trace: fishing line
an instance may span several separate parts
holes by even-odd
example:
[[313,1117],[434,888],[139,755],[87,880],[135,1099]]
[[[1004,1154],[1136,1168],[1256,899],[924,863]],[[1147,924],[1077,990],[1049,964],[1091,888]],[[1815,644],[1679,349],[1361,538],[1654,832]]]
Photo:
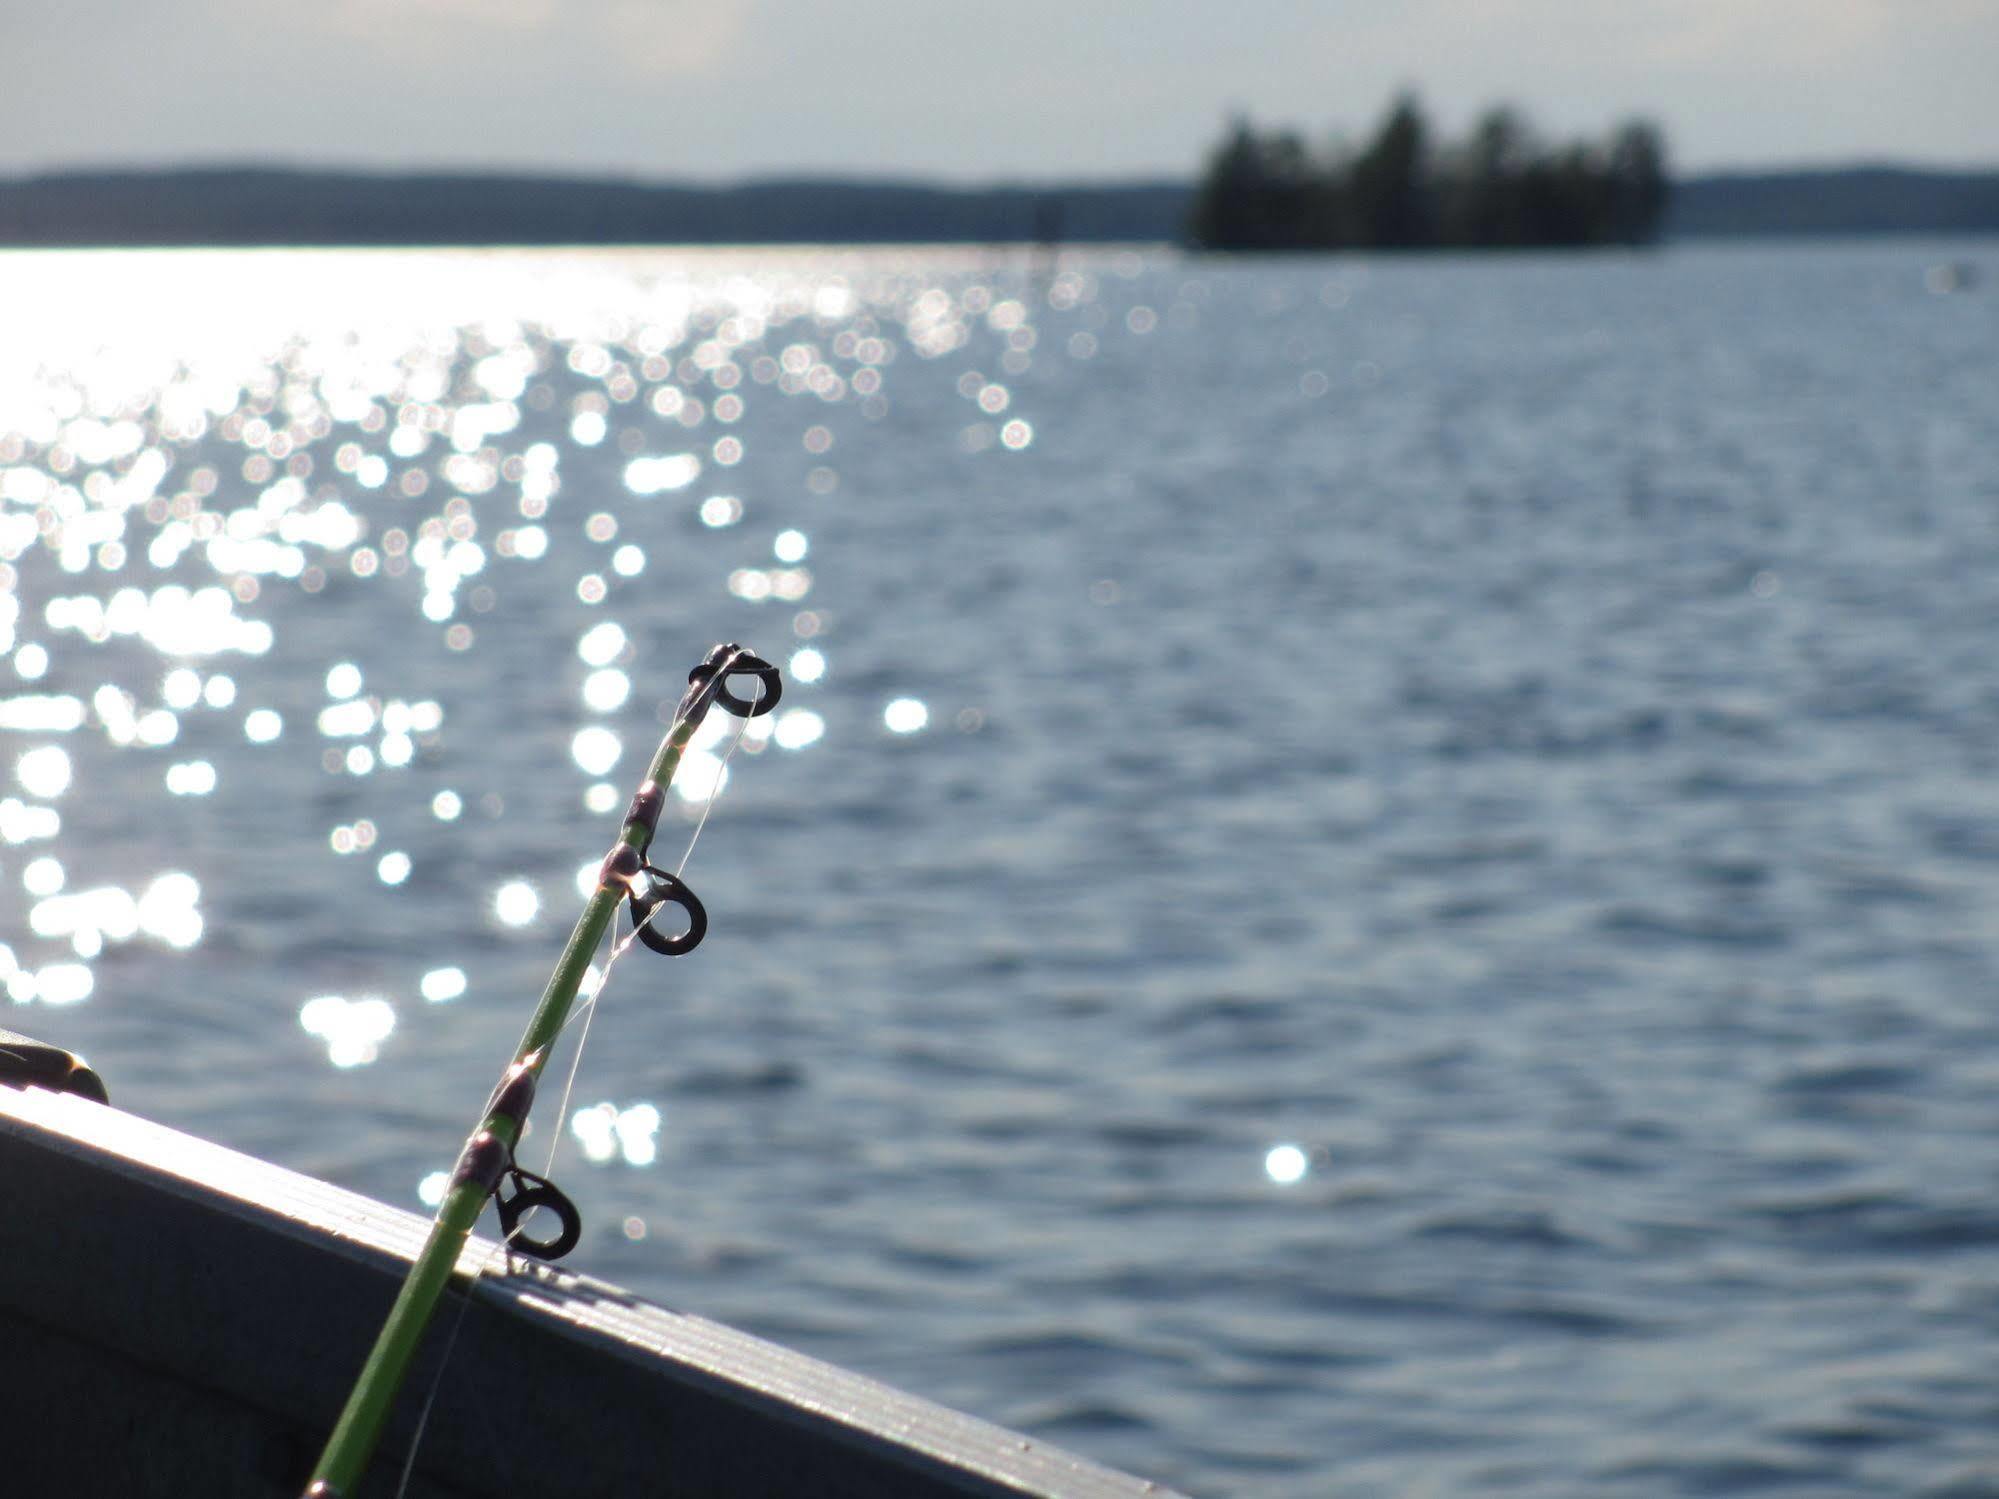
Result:
[[[614,925],[607,933],[612,951],[598,972],[597,984],[584,1001],[582,1023],[555,1118],[556,1123],[542,1176],[552,1175],[568,1121],[570,1103],[599,999],[610,980],[612,969],[637,938],[639,931],[657,917],[663,902],[619,940]],[[493,1261],[490,1250],[475,1270],[464,1291],[418,1418],[395,1498],[404,1499],[424,1432],[478,1282],[484,1278]],[[725,783],[728,766],[743,742],[752,717],[741,717],[714,775],[697,820],[674,869],[676,877],[683,875]],[[511,1262],[510,1245],[526,1226],[526,1216],[503,1237],[499,1249]],[[763,700],[761,682],[754,702]]]
[[552,1175],[568,1118],[568,1108],[597,1006],[597,996],[601,994],[617,954],[614,916],[613,927],[606,933],[613,943],[613,953],[598,973],[597,985],[585,999],[583,1007],[583,1022],[567,1073],[557,1112],[549,1153],[542,1174],[545,1178]]
[[[543,1176],[551,1175],[569,1118],[568,1109],[600,995],[610,981],[612,970],[645,927],[664,909],[664,904],[656,906],[621,939],[617,938],[615,920],[610,931],[611,951],[598,975],[597,985],[582,1002],[582,1026],[567,1075],[556,1118],[557,1124]],[[688,838],[674,872],[677,877],[682,876],[725,783],[728,766],[743,741],[752,717],[742,716],[713,777],[696,824]],[[762,687],[760,682],[755,703],[763,699]],[[573,1014],[567,1023],[573,1025],[577,1019]]]
[[[579,1003],[589,1009],[568,1072],[549,1156],[551,1167],[558,1152],[598,995],[634,939],[670,957],[693,950],[707,930],[706,910],[680,878],[646,860],[667,794],[704,716],[716,705],[745,720],[775,708],[782,685],[778,669],[737,645],[717,645],[689,675],[689,686],[666,738],[662,740],[511,1061],[457,1159],[421,1251],[416,1255],[312,1472],[306,1493],[314,1499],[352,1492],[359,1483],[407,1372],[485,1205],[498,1204],[503,1240],[474,1262],[413,1433],[398,1492],[406,1494],[435,1399],[478,1284],[503,1253],[511,1274],[514,1252],[553,1261],[575,1248],[582,1228],[579,1211],[552,1181],[517,1163],[515,1149],[525,1138],[538,1078]],[[694,828],[676,865],[684,872],[748,726],[743,724],[716,765]],[[664,904],[680,906],[689,924],[675,937],[651,927]],[[530,1216],[545,1208],[555,1213],[560,1230],[546,1240],[525,1227]],[[752,701],[730,691],[730,677],[755,675],[760,687]],[[617,906],[630,904],[632,929],[618,938]]]
[[718,767],[695,828],[689,838],[675,872],[676,876],[683,874],[694,848],[718,798],[726,778],[729,763],[742,743],[755,714],[756,705],[764,700],[763,686],[759,681],[757,696],[751,702],[751,711],[738,719],[734,734]]
[[473,1272],[472,1280],[465,1288],[436,1369],[430,1381],[412,1437],[394,1499],[405,1499],[417,1456],[433,1407],[477,1284],[484,1276],[486,1265],[483,1261]]
[[[496,1255],[504,1258],[510,1273],[512,1264],[511,1243],[527,1227],[525,1218],[507,1232],[499,1244],[484,1253],[464,1289],[435,1370],[430,1381],[414,1431],[394,1499],[405,1499],[417,1456],[437,1396],[478,1285],[493,1267]],[[504,1443],[499,1441],[482,1404],[474,1402],[474,1407],[488,1423],[488,1435],[494,1437],[492,1451],[504,1452]]]

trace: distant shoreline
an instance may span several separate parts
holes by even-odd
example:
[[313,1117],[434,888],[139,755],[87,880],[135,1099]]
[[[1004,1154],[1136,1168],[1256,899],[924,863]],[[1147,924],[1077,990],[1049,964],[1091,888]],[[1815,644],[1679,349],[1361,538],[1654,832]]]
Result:
[[[0,180],[0,247],[461,246],[1179,242],[1183,239],[1194,186],[1191,180],[950,186],[936,183],[814,178],[700,185],[494,172],[377,173],[319,169],[224,166],[172,170],[76,171]],[[1976,234],[1999,234],[1999,173],[1863,165],[1845,168],[1694,175],[1675,181],[1664,223],[1664,240]]]

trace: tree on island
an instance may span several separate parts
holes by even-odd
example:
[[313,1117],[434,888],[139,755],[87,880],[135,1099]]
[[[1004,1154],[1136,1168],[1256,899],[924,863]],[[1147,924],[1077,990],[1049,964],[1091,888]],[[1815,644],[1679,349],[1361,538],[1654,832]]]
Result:
[[1434,242],[1438,221],[1429,127],[1414,96],[1405,93],[1397,98],[1372,140],[1346,170],[1344,192],[1351,205],[1351,223],[1358,245],[1378,249],[1411,248]]
[[1246,118],[1237,117],[1214,155],[1190,213],[1196,242],[1205,242],[1206,233],[1226,230],[1235,249],[1274,251],[1300,248],[1302,238],[1320,230],[1325,207],[1318,199],[1324,188],[1302,139],[1289,132],[1258,136]]
[[1259,133],[1245,117],[1236,118],[1208,162],[1190,213],[1187,238],[1198,248],[1229,251],[1539,247],[1648,243],[1656,237],[1669,192],[1663,136],[1655,126],[1638,120],[1621,125],[1606,141],[1544,146],[1521,114],[1505,106],[1487,111],[1465,141],[1433,148],[1433,133],[1415,96],[1405,93],[1396,99],[1376,131],[1359,153],[1328,152],[1316,158],[1294,132]]

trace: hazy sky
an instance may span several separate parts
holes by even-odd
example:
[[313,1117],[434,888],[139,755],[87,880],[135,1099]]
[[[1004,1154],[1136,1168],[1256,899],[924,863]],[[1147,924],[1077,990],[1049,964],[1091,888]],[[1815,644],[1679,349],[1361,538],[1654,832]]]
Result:
[[1191,173],[1231,110],[1321,134],[1364,131],[1397,86],[1415,86],[1449,132],[1489,101],[1515,100],[1549,133],[1595,132],[1634,112],[1660,120],[1682,168],[1893,158],[1947,164],[1999,164],[1999,0],[1151,0],[1025,0],[969,5],[952,0],[0,0],[0,172],[82,164],[252,160],[375,165],[487,165],[717,178],[800,170],[976,180]]

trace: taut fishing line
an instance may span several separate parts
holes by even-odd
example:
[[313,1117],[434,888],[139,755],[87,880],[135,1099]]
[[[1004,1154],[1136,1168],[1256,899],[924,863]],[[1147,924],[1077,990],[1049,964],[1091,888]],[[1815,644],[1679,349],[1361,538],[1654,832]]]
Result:
[[[598,975],[597,985],[584,1000],[581,1030],[562,1093],[555,1132],[543,1176],[551,1174],[568,1119],[568,1107],[599,999],[609,982],[613,968],[665,906],[663,902],[647,913],[621,940],[616,935],[615,924],[610,932],[611,952]],[[676,877],[682,875],[725,783],[728,765],[742,743],[752,716],[741,717],[704,799],[702,809],[674,870]],[[761,702],[763,696],[760,684],[756,702]],[[568,1024],[576,1023],[573,1014]]]
[[[595,967],[606,936],[615,934],[618,905],[631,904],[632,936],[667,957],[693,951],[707,931],[707,911],[679,875],[653,865],[647,857],[678,770],[711,709],[719,707],[740,718],[767,715],[779,702],[782,686],[779,669],[737,644],[720,644],[690,671],[686,691],[637,791],[522,1037],[457,1158],[421,1250],[415,1255],[306,1484],[306,1499],[353,1497],[440,1302],[448,1292],[479,1217],[489,1203],[497,1206],[506,1251],[554,1261],[575,1248],[582,1234],[582,1214],[556,1184],[519,1163],[516,1147],[523,1143],[541,1075],[579,1002],[593,1001],[628,942],[615,944],[602,972]],[[652,925],[660,905],[680,906],[688,924],[675,936]],[[529,1216],[544,1207],[554,1214],[558,1229],[545,1238],[524,1227]],[[761,685],[753,700],[731,690],[731,680],[754,676]],[[722,777],[716,774],[701,815],[704,822]],[[557,1118],[554,1150],[558,1150],[565,1120]],[[484,1270],[475,1257],[472,1285]]]
[[[536,1210],[532,1208],[504,1234],[497,1247],[483,1256],[463,1290],[444,1348],[427,1389],[396,1491],[396,1499],[405,1498],[423,1436],[477,1285],[492,1267],[496,1253],[511,1267],[511,1245]],[[596,985],[584,1000],[582,1023],[555,1118],[553,1136],[542,1176],[551,1175],[564,1136],[570,1102],[599,998],[608,984],[615,965],[667,903],[656,905],[620,939],[614,925],[606,934],[612,949],[598,973]],[[676,877],[682,876],[724,786],[728,766],[743,742],[754,713],[741,717],[713,777],[695,825],[673,870]],[[764,700],[761,681],[752,706]],[[564,1028],[576,1021],[573,1014]]]

